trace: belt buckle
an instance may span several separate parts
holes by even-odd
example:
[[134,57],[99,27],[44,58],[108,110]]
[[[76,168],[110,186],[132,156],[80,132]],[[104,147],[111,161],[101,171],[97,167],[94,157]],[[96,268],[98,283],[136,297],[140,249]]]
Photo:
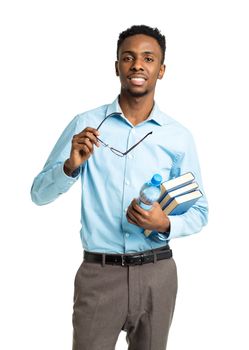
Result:
[[144,262],[144,255],[142,252],[139,256],[139,262],[137,263],[134,264],[136,265],[142,265]]
[[142,265],[144,262],[144,254],[142,253],[138,255],[128,256],[122,256],[122,266],[129,266]]

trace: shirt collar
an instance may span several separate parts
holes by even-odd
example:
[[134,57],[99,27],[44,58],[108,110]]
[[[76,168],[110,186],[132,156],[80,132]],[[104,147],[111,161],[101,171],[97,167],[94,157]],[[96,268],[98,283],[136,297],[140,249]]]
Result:
[[[146,121],[153,121],[162,126],[163,125],[170,124],[172,121],[172,119],[166,114],[161,111],[156,103],[155,102],[152,110],[149,116]],[[116,113],[120,115],[125,118],[124,114],[123,113],[119,104],[119,101],[118,96],[112,103],[108,105],[106,112],[106,116]]]

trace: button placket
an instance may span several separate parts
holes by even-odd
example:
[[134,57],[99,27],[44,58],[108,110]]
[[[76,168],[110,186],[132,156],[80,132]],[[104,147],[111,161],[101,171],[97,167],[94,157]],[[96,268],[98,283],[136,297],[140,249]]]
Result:
[[[133,150],[127,154],[124,159],[125,163],[123,186],[123,200],[122,204],[123,208],[122,213],[123,213],[122,218],[122,227],[124,234],[124,241],[125,251],[127,250],[130,244],[131,238],[130,234],[127,232],[127,228],[129,230],[129,224],[126,217],[126,213],[131,199],[134,195],[133,191],[132,170],[133,158],[134,160]],[[127,139],[127,149],[131,147],[136,143],[136,132],[134,128],[132,128],[129,133]]]

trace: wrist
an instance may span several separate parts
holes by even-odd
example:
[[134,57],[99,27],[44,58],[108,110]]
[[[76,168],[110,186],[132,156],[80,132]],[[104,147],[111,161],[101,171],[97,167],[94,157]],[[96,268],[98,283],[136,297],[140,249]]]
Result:
[[71,159],[67,159],[64,164],[64,165],[63,169],[66,175],[71,177],[74,172],[77,168],[77,167],[71,165],[70,160]]
[[170,231],[170,222],[167,216],[165,216],[165,217],[162,221],[162,222],[157,231],[161,233],[169,233]]

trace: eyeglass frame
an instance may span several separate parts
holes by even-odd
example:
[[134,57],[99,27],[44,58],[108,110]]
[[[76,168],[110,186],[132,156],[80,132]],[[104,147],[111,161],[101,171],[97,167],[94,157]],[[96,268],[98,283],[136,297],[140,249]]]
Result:
[[[105,147],[109,148],[114,154],[120,157],[124,157],[125,156],[132,150],[142,142],[145,138],[153,133],[153,131],[151,131],[148,133],[141,139],[135,144],[131,147],[125,152],[122,152],[113,147],[109,146],[110,145],[106,143],[100,139],[101,138],[96,137],[99,142]],[[115,112],[108,115],[104,118],[96,129],[99,130],[99,129],[104,122],[110,117],[116,115],[121,115],[121,113],[119,112]]]

